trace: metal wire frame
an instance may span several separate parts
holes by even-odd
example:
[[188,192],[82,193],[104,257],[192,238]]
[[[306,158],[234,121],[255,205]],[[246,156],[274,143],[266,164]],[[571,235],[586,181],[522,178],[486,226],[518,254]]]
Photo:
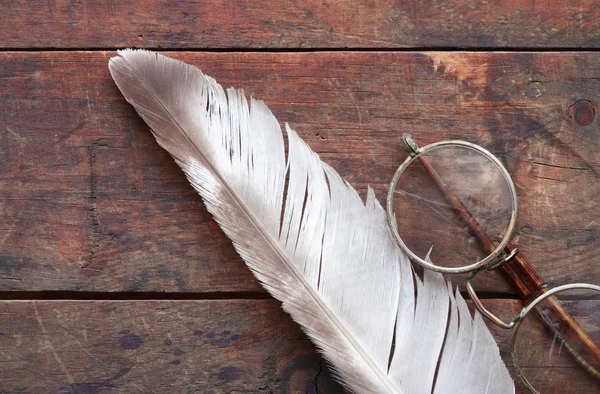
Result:
[[[388,223],[390,229],[396,241],[400,247],[412,260],[426,268],[439,272],[452,274],[469,272],[466,282],[466,288],[478,311],[497,326],[507,329],[514,329],[511,341],[511,352],[516,372],[526,386],[532,393],[539,394],[523,374],[515,352],[516,339],[522,322],[526,315],[541,302],[548,299],[558,305],[554,294],[572,289],[586,289],[600,292],[600,286],[581,283],[564,285],[548,290],[546,284],[536,296],[527,301],[526,305],[516,317],[510,322],[505,322],[486,309],[471,285],[471,281],[476,274],[484,269],[492,270],[502,265],[510,260],[518,253],[516,248],[508,248],[509,253],[502,254],[508,244],[516,226],[517,212],[517,196],[514,184],[507,170],[493,154],[478,145],[459,140],[451,140],[438,142],[419,148],[410,134],[405,134],[402,139],[405,150],[410,154],[398,168],[393,177],[388,191],[386,204]],[[480,238],[487,238],[478,224],[449,186],[444,183],[437,173],[423,157],[424,154],[445,146],[459,146],[471,148],[479,152],[495,164],[504,177],[508,185],[512,203],[511,219],[503,239],[485,258],[473,264],[455,268],[438,266],[419,257],[409,249],[400,236],[398,232],[395,215],[393,211],[393,201],[395,189],[401,176],[405,171],[415,160],[419,160],[423,164],[447,197],[461,213],[463,217]],[[559,314],[569,316],[569,326],[577,335],[577,339],[581,341],[584,346],[598,350],[596,346],[591,340],[566,311],[557,305],[556,309]],[[589,373],[596,378],[600,378],[600,373],[583,359],[568,343],[566,349],[581,366]],[[558,332],[553,323],[545,322],[547,326]]]

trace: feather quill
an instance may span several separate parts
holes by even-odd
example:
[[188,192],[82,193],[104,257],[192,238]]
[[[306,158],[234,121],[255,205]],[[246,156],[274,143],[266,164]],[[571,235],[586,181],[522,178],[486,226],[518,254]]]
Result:
[[391,238],[384,211],[369,187],[366,202],[286,124],[284,135],[278,122],[263,102],[251,99],[249,104],[242,91],[222,87],[195,67],[149,51],[125,50],[110,60],[109,69],[120,90],[150,127],[159,144],[171,154],[256,277],[311,338],[330,363],[337,378],[349,389],[358,393],[514,393],[512,380],[500,358],[497,346],[479,315],[473,320],[460,293],[453,294],[451,286],[437,273],[425,272],[423,281],[414,273],[409,262]]

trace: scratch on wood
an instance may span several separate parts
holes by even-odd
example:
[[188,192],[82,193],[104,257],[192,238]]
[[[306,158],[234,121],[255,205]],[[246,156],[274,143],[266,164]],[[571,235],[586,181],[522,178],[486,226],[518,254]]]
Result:
[[69,383],[71,384],[75,383],[73,378],[64,364],[58,353],[57,353],[43,324],[43,321],[38,311],[35,303],[32,303],[37,321],[41,329],[46,341],[45,342],[46,346],[52,353],[56,361],[60,366],[63,371],[67,377]]
[[0,248],[2,248],[6,241],[10,236],[13,232],[16,226],[17,222],[18,221],[14,221],[12,225],[9,229],[5,230],[5,232],[0,239]]
[[8,127],[6,127],[6,130],[14,136],[16,140],[22,143],[26,142],[27,140],[27,139],[23,137],[10,128]]
[[153,331],[151,327],[146,321],[144,318],[145,317],[140,317],[140,318],[145,329],[151,334],[153,333]]
[[357,102],[355,102],[355,105],[359,122],[359,127],[362,132],[363,130],[363,123],[360,108]]
[[567,183],[570,181],[566,181],[561,179],[556,178],[546,177],[535,175],[532,176],[538,179],[540,179],[552,181],[560,183]]
[[[84,271],[86,275],[96,275],[102,273],[105,263],[96,264],[95,262],[97,255],[101,248],[103,234],[101,228],[99,209],[97,198],[97,182],[96,161],[98,148],[106,148],[109,146],[95,141],[89,148],[90,154],[89,160],[90,174],[90,194],[89,198],[91,206],[89,210],[90,214],[92,231],[90,243],[91,249],[86,262],[81,267]],[[109,232],[108,239],[105,243],[106,246],[116,238],[115,234]]]
[[97,198],[97,177],[95,165],[96,163],[96,142],[89,148],[90,152],[90,195],[89,199],[91,204],[90,213],[92,224],[91,250],[88,258],[88,262],[81,268],[86,268],[93,263],[93,262],[99,249],[100,243],[99,245],[101,234]]
[[82,121],[73,128],[63,135],[54,143],[54,145],[58,144],[62,141],[68,138],[75,133],[83,128],[87,123],[88,122]]
[[546,163],[535,161],[531,161],[531,163],[538,165],[551,167],[555,168],[566,169],[577,170],[590,171],[591,169],[587,167],[564,166],[554,164]]
[[16,277],[0,277],[0,280],[5,280],[20,281],[18,282],[22,281],[22,278]]
[[74,342],[78,344],[82,351],[84,352],[91,357],[100,362],[102,362],[103,361],[91,353],[84,347],[80,341],[75,338],[73,338]]

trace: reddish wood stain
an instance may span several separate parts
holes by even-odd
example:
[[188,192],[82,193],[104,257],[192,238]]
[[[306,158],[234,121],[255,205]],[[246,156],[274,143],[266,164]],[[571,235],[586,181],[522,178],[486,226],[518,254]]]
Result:
[[[600,41],[600,18],[592,1],[494,1],[381,2],[321,1],[295,2],[252,1],[212,2],[151,0],[143,5],[133,0],[115,2],[58,0],[50,3],[16,1],[0,3],[0,77],[0,293],[4,299],[0,313],[0,391],[99,393],[105,391],[144,392],[341,392],[309,340],[273,300],[268,299],[170,157],[158,145],[111,80],[106,64],[114,48],[137,46],[159,49],[250,49],[255,52],[174,52],[166,54],[197,65],[224,85],[245,88],[247,93],[264,100],[281,122],[289,122],[308,143],[363,194],[369,184],[383,200],[388,182],[403,158],[400,136],[409,131],[423,144],[456,137],[482,145],[501,158],[515,181],[519,197],[519,219],[513,243],[549,284],[587,281],[600,284],[600,271],[594,262],[600,250],[600,167],[598,122],[593,104],[599,102],[600,54],[591,52],[486,52],[481,49],[597,48]],[[487,306],[508,321],[520,308],[509,285],[495,273],[481,273],[474,284]],[[560,375],[563,384],[541,386],[541,392],[577,393],[581,376],[572,369],[539,368],[548,350],[538,346],[542,333],[533,328],[530,367],[541,375]],[[492,328],[508,366],[509,332]],[[396,48],[479,49],[475,52],[384,51]],[[597,328],[600,323],[597,306],[580,306]],[[92,297],[161,297],[180,299],[96,300]],[[334,52],[298,52],[305,48],[326,48]],[[48,298],[52,301],[14,300],[27,297]],[[68,301],[61,298],[93,298],[85,301]],[[348,52],[339,48],[374,49]],[[264,49],[286,49],[280,54]]]

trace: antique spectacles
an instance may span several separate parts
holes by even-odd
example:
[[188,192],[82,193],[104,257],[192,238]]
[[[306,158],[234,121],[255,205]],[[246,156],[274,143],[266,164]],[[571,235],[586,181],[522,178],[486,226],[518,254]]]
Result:
[[[495,156],[480,146],[463,141],[442,141],[419,148],[410,135],[404,134],[402,142],[409,155],[397,170],[391,182],[387,197],[387,214],[390,228],[399,246],[415,262],[428,269],[448,274],[467,273],[466,288],[476,308],[493,323],[505,329],[513,329],[511,348],[514,367],[527,388],[534,393],[544,388],[559,390],[561,385],[582,393],[600,392],[600,333],[593,315],[600,303],[600,286],[577,283],[550,288],[536,273],[510,241],[516,226],[517,214],[517,196],[514,184],[507,170]],[[505,322],[487,309],[474,291],[471,281],[480,270],[500,270],[523,300],[523,308],[513,320]]]

